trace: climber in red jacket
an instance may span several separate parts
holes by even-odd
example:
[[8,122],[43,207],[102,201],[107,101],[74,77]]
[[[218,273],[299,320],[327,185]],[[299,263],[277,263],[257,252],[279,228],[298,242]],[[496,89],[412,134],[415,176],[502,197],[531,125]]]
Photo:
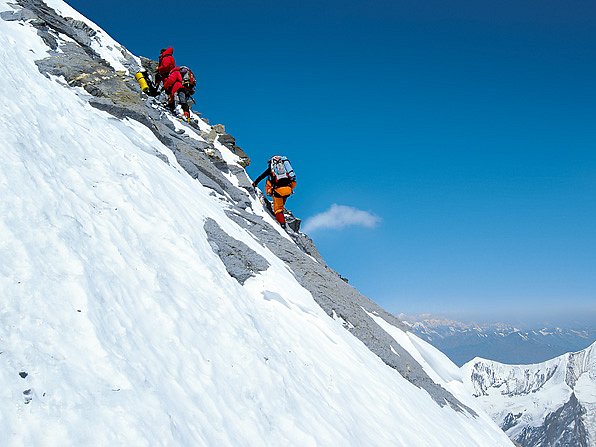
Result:
[[173,113],[175,110],[175,101],[177,96],[178,102],[181,106],[186,121],[190,121],[190,110],[188,102],[191,93],[184,87],[182,76],[180,72],[180,67],[173,67],[168,76],[164,79],[163,83],[165,92],[168,94],[168,107]]
[[156,71],[155,76],[155,85],[158,86],[160,82],[165,81],[172,69],[174,69],[176,65],[173,55],[173,48],[169,47],[161,50],[159,58],[159,64]]

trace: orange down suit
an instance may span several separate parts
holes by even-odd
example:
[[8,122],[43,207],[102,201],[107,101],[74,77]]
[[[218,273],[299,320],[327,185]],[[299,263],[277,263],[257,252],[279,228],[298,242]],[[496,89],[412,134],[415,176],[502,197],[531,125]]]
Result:
[[266,194],[273,197],[273,208],[276,219],[280,222],[286,222],[283,214],[285,203],[287,199],[292,193],[296,185],[295,181],[291,182],[289,186],[279,186],[274,189],[272,184],[269,178],[266,183]]
[[273,184],[271,173],[271,159],[268,164],[268,168],[253,182],[252,186],[256,187],[260,181],[262,181],[265,177],[269,176],[266,183],[265,191],[268,196],[272,196],[273,200],[273,212],[277,221],[283,226],[285,227],[284,205],[287,199],[292,193],[296,185],[296,181],[292,181],[288,178],[281,179],[277,184]]

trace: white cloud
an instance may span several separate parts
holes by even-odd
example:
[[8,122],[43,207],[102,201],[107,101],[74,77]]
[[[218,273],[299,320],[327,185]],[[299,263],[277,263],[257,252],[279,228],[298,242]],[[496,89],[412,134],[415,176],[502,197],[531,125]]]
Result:
[[333,204],[328,210],[313,216],[305,220],[302,227],[303,232],[310,233],[319,229],[340,229],[349,226],[359,226],[369,228],[374,228],[380,223],[381,218],[369,212],[352,207],[337,204]]

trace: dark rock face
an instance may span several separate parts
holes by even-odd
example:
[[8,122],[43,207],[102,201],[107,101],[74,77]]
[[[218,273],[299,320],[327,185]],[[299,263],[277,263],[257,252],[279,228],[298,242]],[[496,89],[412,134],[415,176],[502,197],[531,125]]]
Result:
[[476,386],[476,390],[473,395],[474,397],[487,396],[490,388],[499,388],[501,395],[510,397],[523,396],[531,393],[535,393],[542,389],[556,373],[559,367],[558,365],[553,365],[548,368],[537,370],[533,370],[527,366],[525,373],[525,377],[529,380],[519,381],[513,381],[506,377],[503,377],[489,365],[482,362],[475,362],[471,377],[472,381]]
[[585,411],[573,393],[568,402],[554,412],[547,416],[542,426],[538,427],[526,427],[518,437],[514,440],[524,447],[589,447],[587,431],[584,423],[582,417]]
[[133,90],[134,86],[132,81],[123,73],[116,72],[109,64],[101,59],[93,58],[78,45],[71,42],[61,44],[62,53],[56,52],[49,58],[38,61],[37,65],[42,73],[64,77],[69,85],[73,87],[82,87],[90,94],[97,97],[113,98],[119,103],[134,103],[139,95]]
[[[45,42],[54,50],[57,48],[56,37],[59,33],[65,34],[76,42],[81,49],[88,54],[91,59],[105,63],[92,47],[96,32],[83,22],[72,18],[65,18],[59,15],[41,0],[18,0],[14,3],[22,7],[22,10],[17,11],[12,15],[22,16],[27,17],[31,24],[37,28],[40,35]],[[131,54],[122,49],[122,54],[127,60],[125,66],[132,66],[136,64]]]
[[228,273],[242,285],[247,279],[256,274],[269,268],[270,264],[261,256],[252,250],[244,243],[233,238],[223,231],[214,219],[207,219],[204,226],[209,242],[213,249],[218,255],[224,264]]
[[[6,21],[28,21],[37,19],[37,15],[33,12],[27,9],[20,9],[16,11],[6,11],[0,12],[0,18]],[[50,45],[52,49],[55,49],[55,46],[53,47]]]
[[[261,217],[247,211],[253,204],[250,199],[256,197],[244,170],[226,163],[212,142],[216,139],[241,157],[241,163],[248,163],[248,158],[221,126],[213,126],[212,131],[203,135],[206,141],[200,142],[176,131],[167,114],[152,98],[142,98],[135,80],[130,76],[117,72],[90,47],[95,33],[80,22],[62,18],[40,0],[18,0],[20,9],[11,14],[2,14],[12,20],[31,20],[40,35],[49,46],[62,52],[55,51],[47,58],[38,62],[39,71],[64,78],[70,86],[82,87],[92,96],[91,105],[119,119],[129,118],[138,121],[150,129],[159,140],[173,152],[180,166],[204,186],[211,189],[226,203],[228,216],[286,263],[302,286],[306,288],[329,316],[341,320],[345,328],[349,331],[387,364],[416,386],[426,390],[439,405],[476,415],[441,386],[432,381],[420,364],[370,317],[368,313],[378,315],[391,324],[405,331],[409,330],[403,323],[354,289],[338,274],[329,268],[308,236],[295,232],[299,227],[299,219],[293,224],[294,232],[290,231],[292,241],[284,237]],[[220,257],[228,272],[242,284],[251,276],[270,267],[268,262],[241,242],[236,240],[223,231],[215,221],[207,220],[204,227],[214,250]],[[123,50],[127,68],[133,73],[139,69],[133,57]],[[150,71],[156,63],[148,59],[142,59],[142,64]],[[76,43],[60,41],[59,33],[72,38]],[[226,175],[236,176],[239,187],[233,185]],[[164,157],[158,151],[154,154],[164,161]]]
[[519,420],[519,419],[522,415],[522,413],[512,414],[514,413],[509,413],[505,418],[502,424],[501,428],[505,431],[506,431],[518,424]]
[[248,157],[240,147],[236,145],[236,141],[234,137],[226,133],[222,133],[222,134],[218,136],[218,141],[230,150],[241,158],[241,162],[240,164],[244,167],[249,166],[250,160]]

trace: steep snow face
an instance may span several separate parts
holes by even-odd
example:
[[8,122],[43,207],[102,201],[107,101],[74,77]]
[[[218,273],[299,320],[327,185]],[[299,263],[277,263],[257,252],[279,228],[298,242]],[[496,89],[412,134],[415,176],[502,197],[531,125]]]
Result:
[[492,361],[476,358],[462,367],[467,387],[480,402],[485,409],[510,437],[523,445],[565,445],[592,446],[596,445],[596,344],[592,344],[589,348],[579,352],[564,355],[543,363],[531,365],[507,365]]
[[[251,445],[488,446],[511,445],[505,434],[478,409],[469,412],[439,405],[427,391],[413,384],[388,365],[320,307],[284,261],[229,215],[236,203],[257,223],[263,221],[289,244],[295,244],[263,210],[255,196],[234,188],[244,179],[237,156],[215,141],[228,176],[184,168],[165,141],[178,148],[171,136],[159,138],[143,122],[119,118],[90,105],[92,98],[83,89],[68,87],[63,79],[41,75],[35,63],[52,52],[24,15],[23,20],[0,21],[0,130],[4,155],[0,160],[0,395],[0,445],[205,445],[232,446]],[[426,345],[420,346],[428,365],[445,383],[456,380],[453,364]],[[180,130],[174,133],[206,148],[201,131],[164,119],[158,125]],[[101,38],[91,45],[117,70],[119,59]],[[55,35],[58,53],[70,47],[66,36]],[[69,15],[75,13],[60,0],[52,0],[51,5]],[[14,8],[5,0],[0,0],[0,12],[11,14]],[[395,352],[406,352],[396,341]]]

